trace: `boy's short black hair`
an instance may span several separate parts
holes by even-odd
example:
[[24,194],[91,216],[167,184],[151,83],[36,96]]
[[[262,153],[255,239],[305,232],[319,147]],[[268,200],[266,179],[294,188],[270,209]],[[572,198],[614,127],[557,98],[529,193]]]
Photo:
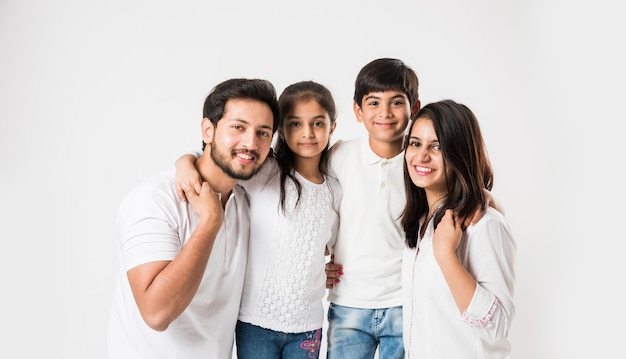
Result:
[[357,76],[355,83],[354,101],[361,107],[363,97],[372,92],[382,92],[392,90],[401,91],[406,94],[412,107],[419,99],[419,95],[418,91],[419,83],[417,75],[412,68],[407,65],[401,60],[392,58],[380,58],[370,62],[361,69]]

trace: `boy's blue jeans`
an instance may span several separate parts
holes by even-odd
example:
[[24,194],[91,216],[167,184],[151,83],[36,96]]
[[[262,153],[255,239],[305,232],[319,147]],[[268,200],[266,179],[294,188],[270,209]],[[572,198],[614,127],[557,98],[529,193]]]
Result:
[[238,321],[236,327],[236,341],[237,357],[240,359],[257,359],[261,358],[266,359],[276,358],[301,359],[315,359],[319,358],[319,352],[321,344],[322,329],[300,333],[285,333],[260,327],[244,322]]
[[379,359],[403,359],[405,355],[402,336],[402,306],[397,307],[378,309],[364,309],[347,307],[329,303],[328,315],[327,352],[327,359],[358,359],[373,358],[378,345]]

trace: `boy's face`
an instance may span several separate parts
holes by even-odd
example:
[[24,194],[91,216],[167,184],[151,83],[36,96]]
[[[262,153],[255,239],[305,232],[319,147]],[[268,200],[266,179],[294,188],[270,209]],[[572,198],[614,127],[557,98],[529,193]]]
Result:
[[401,91],[387,91],[383,92],[373,92],[369,93],[363,97],[361,108],[354,102],[354,109],[358,122],[363,123],[369,135],[370,139],[381,142],[402,142],[406,128],[409,122],[411,109],[408,97]]
[[216,127],[212,127],[206,135],[205,142],[210,142],[211,154],[212,161],[232,178],[242,180],[250,179],[259,169],[269,153],[273,132],[273,113],[268,105],[260,101],[247,99],[231,99],[226,104],[224,114]]

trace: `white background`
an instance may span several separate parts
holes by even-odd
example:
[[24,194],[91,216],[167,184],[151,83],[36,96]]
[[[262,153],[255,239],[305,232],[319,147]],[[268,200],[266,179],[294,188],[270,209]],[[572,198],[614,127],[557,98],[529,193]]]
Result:
[[377,57],[403,58],[419,74],[422,104],[450,97],[471,107],[479,118],[496,175],[494,193],[504,206],[518,244],[517,314],[512,330],[513,358],[609,358],[624,352],[624,233],[623,147],[624,97],[624,25],[617,1],[487,1],[318,0],[314,1],[176,1],[0,0],[0,229],[1,237],[0,358],[105,358],[107,320],[117,262],[115,216],[121,198],[142,179],[173,164],[178,155],[200,147],[200,122],[204,97],[215,84],[230,77],[257,77],[271,79],[279,92],[292,82],[313,79],[331,88],[340,111],[335,139],[348,139],[366,134],[352,114],[353,82],[360,67]]

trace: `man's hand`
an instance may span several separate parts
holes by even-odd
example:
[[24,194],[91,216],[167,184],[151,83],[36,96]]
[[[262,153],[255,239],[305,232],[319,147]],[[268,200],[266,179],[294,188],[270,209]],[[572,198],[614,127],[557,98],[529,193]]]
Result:
[[224,211],[222,206],[221,195],[213,191],[208,182],[203,182],[199,193],[192,187],[186,184],[181,185],[187,199],[191,205],[194,211],[199,218],[199,222],[209,222],[221,226],[222,220],[223,222]]

